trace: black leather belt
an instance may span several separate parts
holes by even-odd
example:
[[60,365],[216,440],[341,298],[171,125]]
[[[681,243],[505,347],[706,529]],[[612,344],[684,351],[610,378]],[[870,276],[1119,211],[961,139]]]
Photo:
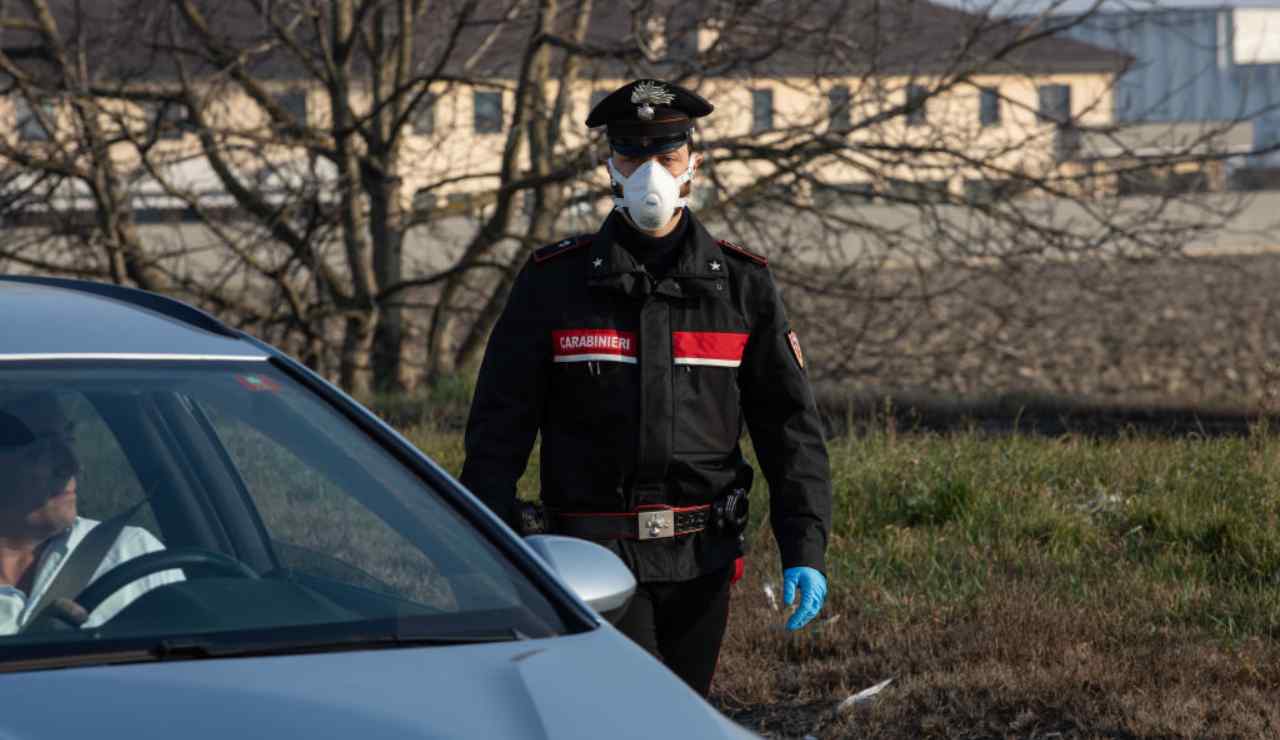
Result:
[[647,540],[668,538],[692,534],[707,528],[711,514],[711,505],[688,507],[647,507],[631,512],[570,512],[548,511],[549,529],[555,533],[595,540],[622,539]]

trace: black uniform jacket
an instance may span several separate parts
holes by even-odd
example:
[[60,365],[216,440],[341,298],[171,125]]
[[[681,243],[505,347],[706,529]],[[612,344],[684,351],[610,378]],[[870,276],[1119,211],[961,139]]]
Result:
[[[615,211],[596,235],[567,240],[538,250],[518,277],[487,347],[468,422],[462,482],[509,523],[514,521],[516,482],[523,473],[537,432],[541,431],[541,499],[549,509],[571,512],[626,512],[645,505],[691,506],[709,503],[751,475],[738,443],[745,420],[770,489],[770,516],[784,567],[809,566],[822,570],[832,513],[829,463],[814,398],[766,260],[712,237],[688,210],[691,225],[682,253],[670,274],[656,282],[612,236],[622,217]],[[687,580],[723,568],[742,553],[739,538],[708,529],[699,533],[660,540],[616,540],[601,542],[619,554],[642,582]]]

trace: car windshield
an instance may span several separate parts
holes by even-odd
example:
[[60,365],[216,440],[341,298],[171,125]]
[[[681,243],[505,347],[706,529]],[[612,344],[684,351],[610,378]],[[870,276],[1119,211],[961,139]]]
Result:
[[0,367],[0,468],[6,471],[0,502],[0,667],[13,656],[70,655],[107,642],[175,645],[176,638],[224,650],[240,641],[263,650],[273,646],[412,639],[446,642],[549,636],[569,630],[562,611],[469,522],[451,502],[319,395],[267,362],[76,362],[9,363]]

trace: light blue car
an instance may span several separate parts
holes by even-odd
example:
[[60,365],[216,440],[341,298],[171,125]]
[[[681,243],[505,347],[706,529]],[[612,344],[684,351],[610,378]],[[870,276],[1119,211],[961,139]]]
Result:
[[533,738],[752,738],[609,624],[624,612],[636,584],[613,554],[589,542],[559,537],[518,538],[445,472],[375,416],[299,363],[183,303],[116,286],[57,279],[0,276],[0,548],[6,550],[0,590],[0,738],[152,737]]

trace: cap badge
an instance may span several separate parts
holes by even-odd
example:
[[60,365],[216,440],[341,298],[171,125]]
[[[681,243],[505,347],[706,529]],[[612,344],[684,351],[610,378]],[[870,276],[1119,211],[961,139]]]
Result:
[[652,120],[655,110],[651,107],[655,104],[667,105],[673,102],[675,98],[673,94],[664,89],[660,83],[645,81],[641,81],[635,86],[631,95],[631,102],[638,105],[637,114],[641,119],[647,121]]

